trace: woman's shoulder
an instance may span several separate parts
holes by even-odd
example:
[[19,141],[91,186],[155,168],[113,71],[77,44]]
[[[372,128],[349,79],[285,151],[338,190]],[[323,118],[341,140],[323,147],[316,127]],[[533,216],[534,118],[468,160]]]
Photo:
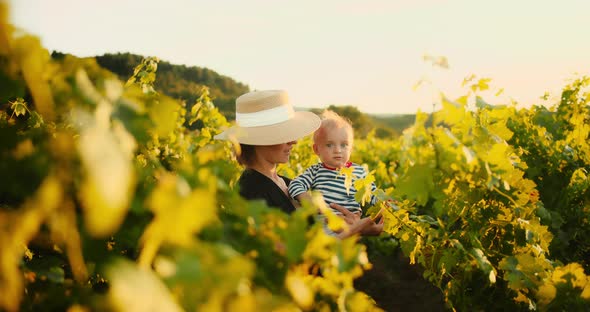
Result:
[[245,169],[242,173],[238,181],[240,192],[243,196],[247,198],[251,197],[260,192],[264,188],[259,186],[266,184],[266,177],[257,171],[252,169]]
[[262,175],[257,171],[253,169],[247,168],[243,170],[241,175],[240,178],[240,179],[244,178],[248,178],[255,177],[259,175]]
[[245,169],[240,176],[238,182],[240,185],[243,184],[250,183],[255,180],[260,179],[260,175],[256,170],[250,169]]
[[[287,196],[272,180],[255,170],[247,169],[242,172],[242,174],[238,182],[240,195],[245,198],[250,200],[255,199],[261,199],[265,200],[268,206],[280,208],[283,212],[290,213],[295,209]],[[290,181],[287,177],[281,176],[288,186]]]

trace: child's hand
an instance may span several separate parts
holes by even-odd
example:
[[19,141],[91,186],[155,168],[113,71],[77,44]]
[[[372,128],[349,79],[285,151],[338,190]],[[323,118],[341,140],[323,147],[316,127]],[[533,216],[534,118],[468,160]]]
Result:
[[[337,236],[342,239],[346,238],[355,234],[369,235],[374,236],[380,235],[383,230],[383,222],[381,210],[377,215],[375,219],[369,217],[361,218],[360,214],[353,213],[349,211],[343,207],[335,203],[331,203],[330,207],[339,211],[343,215],[341,216],[350,227],[347,231],[341,233]],[[375,220],[379,220],[376,223]]]
[[351,212],[342,206],[331,202],[330,207],[334,209],[335,209],[341,213],[341,216],[348,225],[351,225],[357,222],[361,219],[361,217],[360,213],[355,213]]

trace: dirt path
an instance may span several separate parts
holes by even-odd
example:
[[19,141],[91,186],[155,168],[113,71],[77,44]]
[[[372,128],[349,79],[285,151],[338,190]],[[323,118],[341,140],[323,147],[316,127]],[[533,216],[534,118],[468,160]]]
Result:
[[370,256],[370,260],[373,265],[372,269],[368,271],[360,278],[355,281],[355,288],[368,294],[377,302],[378,306],[386,311],[422,311],[445,311],[444,301],[440,290],[423,279],[418,267],[414,265],[409,265],[409,259],[403,256],[401,252],[397,252],[387,256],[377,255]]

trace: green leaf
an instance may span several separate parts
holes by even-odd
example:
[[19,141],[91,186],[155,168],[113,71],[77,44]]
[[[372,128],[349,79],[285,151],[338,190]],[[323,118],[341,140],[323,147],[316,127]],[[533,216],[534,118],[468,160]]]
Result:
[[442,103],[443,109],[435,113],[435,125],[443,122],[451,126],[456,125],[467,120],[467,116],[469,113],[465,110],[465,105],[451,100],[443,96]]
[[491,105],[484,101],[482,97],[478,96],[476,96],[476,107],[480,109],[487,109],[485,108],[493,109],[493,105]]
[[27,123],[30,128],[40,128],[43,124],[44,126],[44,121],[41,115],[34,111],[33,112],[32,110],[31,115],[27,121]]
[[397,190],[411,199],[415,200],[418,205],[425,205],[427,202],[434,187],[433,177],[434,175],[434,170],[425,166],[414,166],[409,168],[406,174],[402,177]]
[[283,232],[284,238],[286,245],[286,254],[287,258],[290,263],[295,263],[301,260],[303,254],[307,246],[308,240],[305,234],[308,223],[309,209],[314,209],[308,206],[296,209],[298,210],[293,214],[285,232]]
[[13,111],[13,114],[17,116],[23,115],[24,116],[28,110],[27,105],[23,98],[18,98],[14,101],[10,102],[11,106],[10,106]]
[[149,115],[156,125],[155,130],[158,135],[162,137],[166,137],[175,129],[176,125],[177,117],[178,119],[177,112],[180,107],[178,102],[166,97],[162,96],[155,104],[154,102],[152,106],[149,110]]
[[488,259],[484,254],[482,250],[478,248],[474,248],[470,250],[470,254],[475,258],[479,268],[487,275],[488,275],[490,283],[492,283],[492,284],[496,282],[496,273],[494,268]]
[[84,213],[87,229],[94,236],[105,236],[113,233],[121,224],[129,207],[135,182],[135,173],[132,164],[132,160],[136,145],[134,138],[128,133],[121,123],[117,121],[111,126],[109,121],[110,111],[108,102],[103,101],[99,105],[90,124],[82,128],[78,142],[78,149],[85,174],[80,187],[80,199],[84,209]]
[[59,267],[53,266],[55,267],[51,267],[47,273],[47,279],[55,283],[60,283],[60,284],[64,282],[65,273],[63,269]]
[[355,180],[353,184],[357,191],[355,195],[355,200],[361,204],[361,206],[365,206],[366,203],[370,203],[371,199],[373,182],[375,182],[375,178],[373,172],[369,172],[365,178]]
[[108,299],[111,306],[117,311],[182,311],[182,309],[178,304],[167,288],[153,271],[141,269],[135,264],[131,262],[123,260],[119,260],[108,267],[107,274],[109,281],[109,286]]

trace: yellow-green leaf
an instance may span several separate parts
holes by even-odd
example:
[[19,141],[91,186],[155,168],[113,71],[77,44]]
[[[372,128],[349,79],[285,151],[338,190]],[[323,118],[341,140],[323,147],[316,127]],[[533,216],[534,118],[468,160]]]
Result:
[[179,312],[183,310],[174,299],[167,288],[153,272],[149,269],[141,269],[134,264],[120,259],[107,269],[107,276],[109,284],[108,300],[114,311],[135,311],[139,312],[148,311]]

